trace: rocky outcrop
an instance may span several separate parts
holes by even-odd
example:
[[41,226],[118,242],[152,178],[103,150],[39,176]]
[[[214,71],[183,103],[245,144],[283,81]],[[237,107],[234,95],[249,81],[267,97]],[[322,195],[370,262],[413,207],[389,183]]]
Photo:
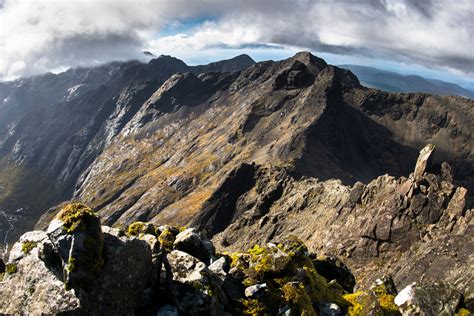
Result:
[[[74,203],[65,205],[49,226],[55,227],[62,223],[63,237],[42,231],[36,231],[25,233],[14,246],[10,255],[5,276],[0,285],[0,313],[40,314],[65,313],[100,315],[104,314],[211,315],[243,315],[279,314],[298,315],[411,315],[415,312],[421,315],[452,315],[456,312],[469,312],[465,300],[460,293],[447,285],[435,283],[413,284],[399,293],[388,275],[374,281],[372,286],[364,288],[356,284],[350,270],[336,257],[326,258],[310,252],[302,242],[294,236],[262,246],[255,245],[246,251],[216,254],[212,252],[213,244],[193,228],[180,231],[173,227],[160,227],[140,222],[131,224],[127,232],[105,226],[97,226],[94,220],[96,215],[84,205]],[[99,232],[102,242],[100,267],[91,270],[82,259],[89,249],[84,249],[82,244],[75,245],[81,238],[79,231],[90,237],[91,232]],[[206,263],[190,253],[199,255],[204,245],[212,259]],[[63,252],[79,255],[72,268],[71,255],[66,263]]]
[[[430,156],[425,153],[433,150],[430,144],[422,152],[415,168],[419,173],[417,179],[413,173],[408,177],[396,178],[388,175],[382,176],[366,185],[357,182],[353,187],[343,185],[340,181],[332,180],[323,182],[312,179],[295,180],[289,176],[285,170],[274,171],[273,181],[269,181],[264,177],[257,178],[255,186],[237,198],[238,205],[252,205],[225,229],[212,237],[219,251],[231,251],[242,248],[251,240],[256,243],[269,242],[287,237],[291,234],[299,236],[306,242],[310,250],[328,256],[338,256],[344,259],[338,270],[321,272],[325,276],[344,275],[345,281],[350,279],[344,269],[346,264],[361,284],[367,286],[384,274],[392,275],[398,287],[404,287],[415,281],[448,282],[467,297],[471,296],[474,286],[470,265],[474,244],[469,237],[472,233],[472,210],[465,210],[466,196],[465,189],[461,187],[456,188],[444,173],[436,174],[425,165]],[[254,200],[263,196],[266,190],[271,190],[277,178],[282,184],[282,193],[268,205],[263,208]],[[324,267],[324,261],[315,264]],[[352,285],[342,284],[348,290]],[[339,266],[335,261],[330,266]],[[267,169],[256,166],[260,170]],[[258,189],[259,194],[253,193]]]

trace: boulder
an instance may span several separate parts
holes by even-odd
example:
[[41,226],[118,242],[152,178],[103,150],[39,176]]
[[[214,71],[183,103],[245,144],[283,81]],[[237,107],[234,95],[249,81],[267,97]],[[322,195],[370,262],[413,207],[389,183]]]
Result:
[[[54,314],[62,312],[79,310],[81,304],[80,300],[74,290],[67,290],[63,283],[62,274],[62,263],[60,257],[53,250],[53,246],[47,235],[43,232],[43,240],[37,240],[37,246],[29,252],[24,254],[21,252],[22,242],[20,241],[14,244],[12,251],[11,259],[6,266],[14,267],[16,268],[6,273],[3,282],[0,283],[0,314]],[[40,234],[35,234],[38,238]]]
[[230,263],[228,257],[224,256],[220,257],[217,261],[216,259],[210,266],[209,264],[209,269],[217,275],[222,279],[226,277],[230,269]]
[[395,304],[399,306],[400,310],[404,316],[413,315],[427,316],[444,315],[453,315],[461,302],[461,294],[448,284],[444,283],[434,283],[430,284],[412,283],[403,289],[395,298]]
[[215,254],[215,250],[213,244],[194,228],[188,228],[181,232],[177,235],[173,245],[173,248],[177,250],[183,251],[197,258],[203,262],[209,265],[211,259]]
[[166,264],[169,265],[172,275],[172,287],[171,291],[176,300],[179,311],[192,315],[218,314],[223,311],[224,305],[228,303],[220,287],[219,278],[201,261],[187,253],[179,250],[174,250],[166,256]]
[[0,273],[4,273],[5,271],[5,265],[2,259],[0,257]]
[[[61,220],[60,213],[50,225],[48,232],[35,231],[24,234],[12,249],[7,267],[8,272],[0,286],[0,313],[11,314],[53,314],[70,312],[74,313],[98,315],[103,314],[134,314],[149,302],[144,301],[143,297],[150,285],[152,266],[151,250],[147,243],[137,238],[127,236],[117,229],[106,228],[102,232],[94,214],[76,214],[74,221]],[[100,256],[95,257],[96,253],[88,254],[83,251],[88,249],[84,240],[93,236],[98,237],[101,243]],[[88,262],[83,258],[100,258],[101,264],[99,270],[89,269]],[[69,249],[71,256],[64,255]],[[71,267],[73,263],[80,266]],[[76,262],[70,258],[78,258]]]
[[47,235],[53,244],[63,263],[63,267],[64,279],[67,287],[71,288],[76,287],[90,288],[90,286],[95,280],[102,268],[103,264],[102,252],[103,248],[103,237],[99,218],[90,208],[79,203],[71,203],[65,205],[55,217],[47,228]]

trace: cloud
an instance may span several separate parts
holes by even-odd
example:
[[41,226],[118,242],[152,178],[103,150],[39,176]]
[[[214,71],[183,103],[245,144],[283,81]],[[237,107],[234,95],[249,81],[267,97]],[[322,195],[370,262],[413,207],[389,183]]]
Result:
[[[242,49],[248,50],[308,49],[318,52],[362,56],[421,65],[431,68],[441,68],[470,75],[474,74],[473,21],[474,2],[470,0],[429,0],[425,1],[409,0],[369,0],[361,1],[339,0],[243,0],[238,2],[231,0],[95,0],[48,0],[0,0],[0,77],[5,78],[38,73],[64,66],[88,65],[113,60],[140,58],[142,50],[149,50],[156,54],[166,53],[180,57],[190,57],[205,53],[214,54],[218,51]],[[180,33],[160,37],[160,30],[190,19],[198,19],[209,16],[213,18],[184,31],[179,28]]]

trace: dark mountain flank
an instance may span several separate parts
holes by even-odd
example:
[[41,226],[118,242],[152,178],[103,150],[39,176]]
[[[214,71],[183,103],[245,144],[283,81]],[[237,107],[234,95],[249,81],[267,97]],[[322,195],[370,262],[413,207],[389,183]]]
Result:
[[[0,84],[0,235],[7,242],[12,242],[36,224],[36,229],[45,229],[63,205],[55,206],[67,200],[84,203],[96,211],[102,224],[120,230],[137,221],[148,222],[156,228],[162,225],[191,226],[211,238],[217,251],[240,251],[256,244],[274,243],[296,236],[302,240],[313,255],[339,256],[353,272],[360,286],[366,287],[384,274],[391,274],[397,288],[415,281],[446,281],[459,295],[453,310],[472,303],[473,275],[469,271],[473,245],[465,236],[472,235],[472,215],[470,195],[474,186],[474,158],[473,151],[474,101],[461,97],[383,92],[363,86],[351,71],[336,67],[303,51],[286,60],[255,63],[246,55],[202,66],[190,66],[171,56],[161,56],[145,64],[137,62],[114,63],[91,69],[80,69]],[[130,240],[114,241],[120,233],[107,229],[105,243],[125,246]],[[151,256],[148,248],[135,251]]]

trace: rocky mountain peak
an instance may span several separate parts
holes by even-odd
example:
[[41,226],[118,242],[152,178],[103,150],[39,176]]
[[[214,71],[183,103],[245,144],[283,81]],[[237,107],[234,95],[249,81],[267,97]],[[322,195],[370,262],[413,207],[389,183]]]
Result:
[[[144,64],[139,62],[122,63],[117,67],[86,69],[54,76],[46,76],[53,84],[43,91],[42,80],[25,80],[15,86],[0,85],[3,98],[0,131],[0,230],[5,241],[12,242],[35,225],[42,232],[22,237],[14,249],[31,240],[44,246],[32,249],[32,256],[10,257],[8,270],[36,268],[41,276],[56,284],[72,309],[94,297],[80,294],[82,275],[88,281],[95,275],[105,284],[89,289],[104,301],[103,306],[135,311],[151,303],[157,292],[170,304],[151,307],[209,312],[209,308],[276,312],[270,300],[277,293],[278,308],[299,310],[298,295],[316,312],[331,307],[346,312],[360,300],[377,306],[383,303],[370,292],[349,296],[356,277],[359,286],[368,288],[375,280],[389,274],[398,290],[416,282],[400,304],[417,304],[422,282],[438,282],[443,274],[443,298],[453,297],[455,301],[444,304],[452,311],[472,304],[472,280],[468,270],[473,246],[464,236],[471,234],[472,213],[469,195],[473,187],[474,157],[472,151],[473,101],[461,98],[432,96],[424,94],[391,94],[363,87],[352,73],[330,65],[307,52],[282,61],[254,63],[245,57],[193,67],[166,55]],[[69,229],[56,221],[67,200],[81,201],[70,212],[77,215],[94,213],[94,227],[104,226],[93,236]],[[101,254],[93,253],[104,262],[97,275],[68,269],[71,248],[77,258],[87,253],[85,239],[103,246]],[[135,263],[123,258],[144,258],[125,288],[135,289],[133,293],[117,293],[109,261],[128,274]],[[289,269],[282,272],[280,283],[259,270],[267,259]],[[12,294],[31,288],[23,273],[5,278]],[[319,279],[326,293],[333,293],[332,280],[340,280],[335,296],[320,297],[304,279]],[[310,271],[317,266],[311,253],[333,258],[319,265],[338,272],[335,276],[323,268],[319,274],[326,282]],[[215,278],[232,273],[229,282],[237,287],[240,294],[221,294],[222,282]],[[195,298],[185,308],[176,297],[188,294]],[[75,292],[64,289],[64,280],[70,280]],[[287,258],[291,253],[302,255],[297,263]],[[295,241],[293,251],[284,247],[287,240]],[[35,302],[45,293],[39,291],[29,302]],[[238,255],[222,259],[225,250]],[[56,89],[55,97],[48,99],[50,89]],[[179,226],[192,226],[181,234]],[[17,292],[12,284],[24,284]],[[291,238],[295,234],[305,246]],[[205,236],[212,238],[212,247]]]

